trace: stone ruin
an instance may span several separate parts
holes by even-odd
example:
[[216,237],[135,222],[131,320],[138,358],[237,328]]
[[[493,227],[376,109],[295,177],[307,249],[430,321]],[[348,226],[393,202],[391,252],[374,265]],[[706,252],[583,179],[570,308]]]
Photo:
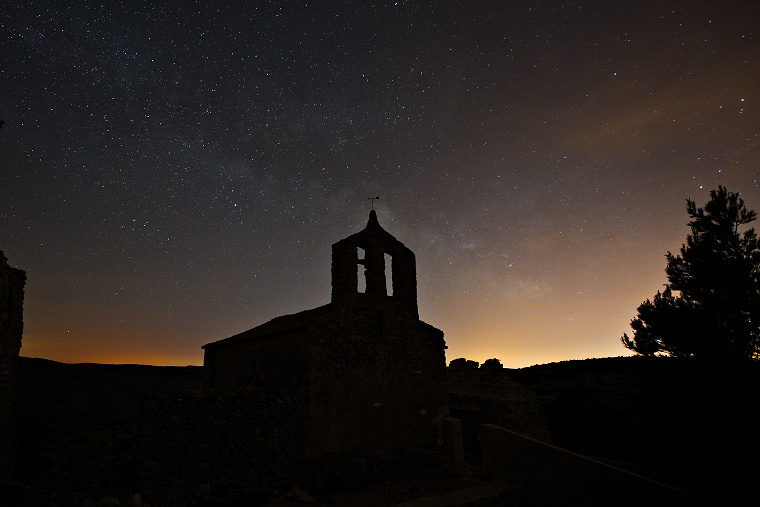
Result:
[[413,473],[455,468],[461,453],[457,422],[448,418],[444,332],[418,319],[415,254],[380,226],[373,209],[366,228],[332,245],[332,296],[329,304],[295,314],[279,317],[240,334],[205,345],[203,391],[146,399],[143,420],[141,494],[153,504],[187,504],[209,498],[228,498],[264,495],[289,484],[324,484],[330,477],[348,481],[375,476],[383,466]]
[[[419,320],[416,293],[416,267],[414,253],[381,228],[373,210],[364,230],[334,244],[332,248],[332,301],[325,306],[276,319],[230,338],[205,345],[204,382],[206,388],[230,389],[245,386],[302,391],[309,406],[310,452],[384,451],[407,446],[434,443],[439,438],[437,425],[446,414],[445,367],[445,343],[441,331]],[[359,271],[364,271],[364,291],[360,292]],[[391,273],[389,284],[386,278],[388,267]]]
[[24,288],[26,276],[24,271],[10,267],[4,254],[0,250],[0,482],[10,482],[12,479],[15,461],[16,441],[14,398],[15,371],[21,346],[23,327],[23,308]]

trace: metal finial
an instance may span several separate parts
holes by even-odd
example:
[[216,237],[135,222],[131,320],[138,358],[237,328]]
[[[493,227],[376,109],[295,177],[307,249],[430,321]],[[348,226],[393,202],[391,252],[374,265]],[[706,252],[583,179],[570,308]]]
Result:
[[374,209],[374,200],[378,200],[381,198],[379,197],[368,197],[367,199],[371,200],[372,208],[373,211]]

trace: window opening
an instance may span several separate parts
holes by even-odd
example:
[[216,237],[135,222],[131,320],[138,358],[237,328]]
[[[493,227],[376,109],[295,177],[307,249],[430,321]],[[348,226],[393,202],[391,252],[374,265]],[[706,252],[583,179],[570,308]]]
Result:
[[366,269],[364,263],[366,258],[364,249],[357,247],[357,255],[358,259],[357,268],[357,293],[366,293]]
[[392,256],[387,253],[384,254],[385,260],[385,270],[386,290],[386,294],[393,297],[393,287],[392,264]]

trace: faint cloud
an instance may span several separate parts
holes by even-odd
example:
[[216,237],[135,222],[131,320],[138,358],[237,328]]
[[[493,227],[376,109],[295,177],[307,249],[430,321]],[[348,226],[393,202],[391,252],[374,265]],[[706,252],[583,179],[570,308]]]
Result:
[[566,135],[558,138],[557,152],[573,152],[598,156],[603,153],[614,155],[640,149],[650,152],[673,146],[675,142],[693,138],[698,127],[713,118],[721,105],[730,102],[731,97],[726,96],[726,91],[745,88],[752,82],[760,85],[758,74],[747,74],[748,66],[741,62],[742,56],[738,55],[731,59],[707,59],[696,62],[680,62],[682,48],[674,48],[672,54],[657,55],[657,59],[624,73],[612,83],[602,80],[596,89],[588,91],[582,102],[568,108],[572,113],[558,121],[565,124]]

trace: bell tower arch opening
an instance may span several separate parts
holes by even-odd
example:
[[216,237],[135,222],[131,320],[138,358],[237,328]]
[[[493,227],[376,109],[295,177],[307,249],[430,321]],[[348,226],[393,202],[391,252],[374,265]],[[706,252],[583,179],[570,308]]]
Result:
[[356,266],[357,272],[357,285],[356,289],[358,293],[365,293],[367,288],[366,272],[365,261],[366,257],[364,248],[357,247],[357,262]]
[[412,318],[417,318],[416,270],[414,253],[401,242],[386,231],[379,225],[375,211],[372,210],[367,225],[363,230],[333,244],[332,267],[332,301],[339,303],[383,305],[408,313]]
[[393,296],[394,292],[393,287],[393,278],[392,259],[392,255],[386,252],[384,255],[385,265],[386,294],[389,296]]

